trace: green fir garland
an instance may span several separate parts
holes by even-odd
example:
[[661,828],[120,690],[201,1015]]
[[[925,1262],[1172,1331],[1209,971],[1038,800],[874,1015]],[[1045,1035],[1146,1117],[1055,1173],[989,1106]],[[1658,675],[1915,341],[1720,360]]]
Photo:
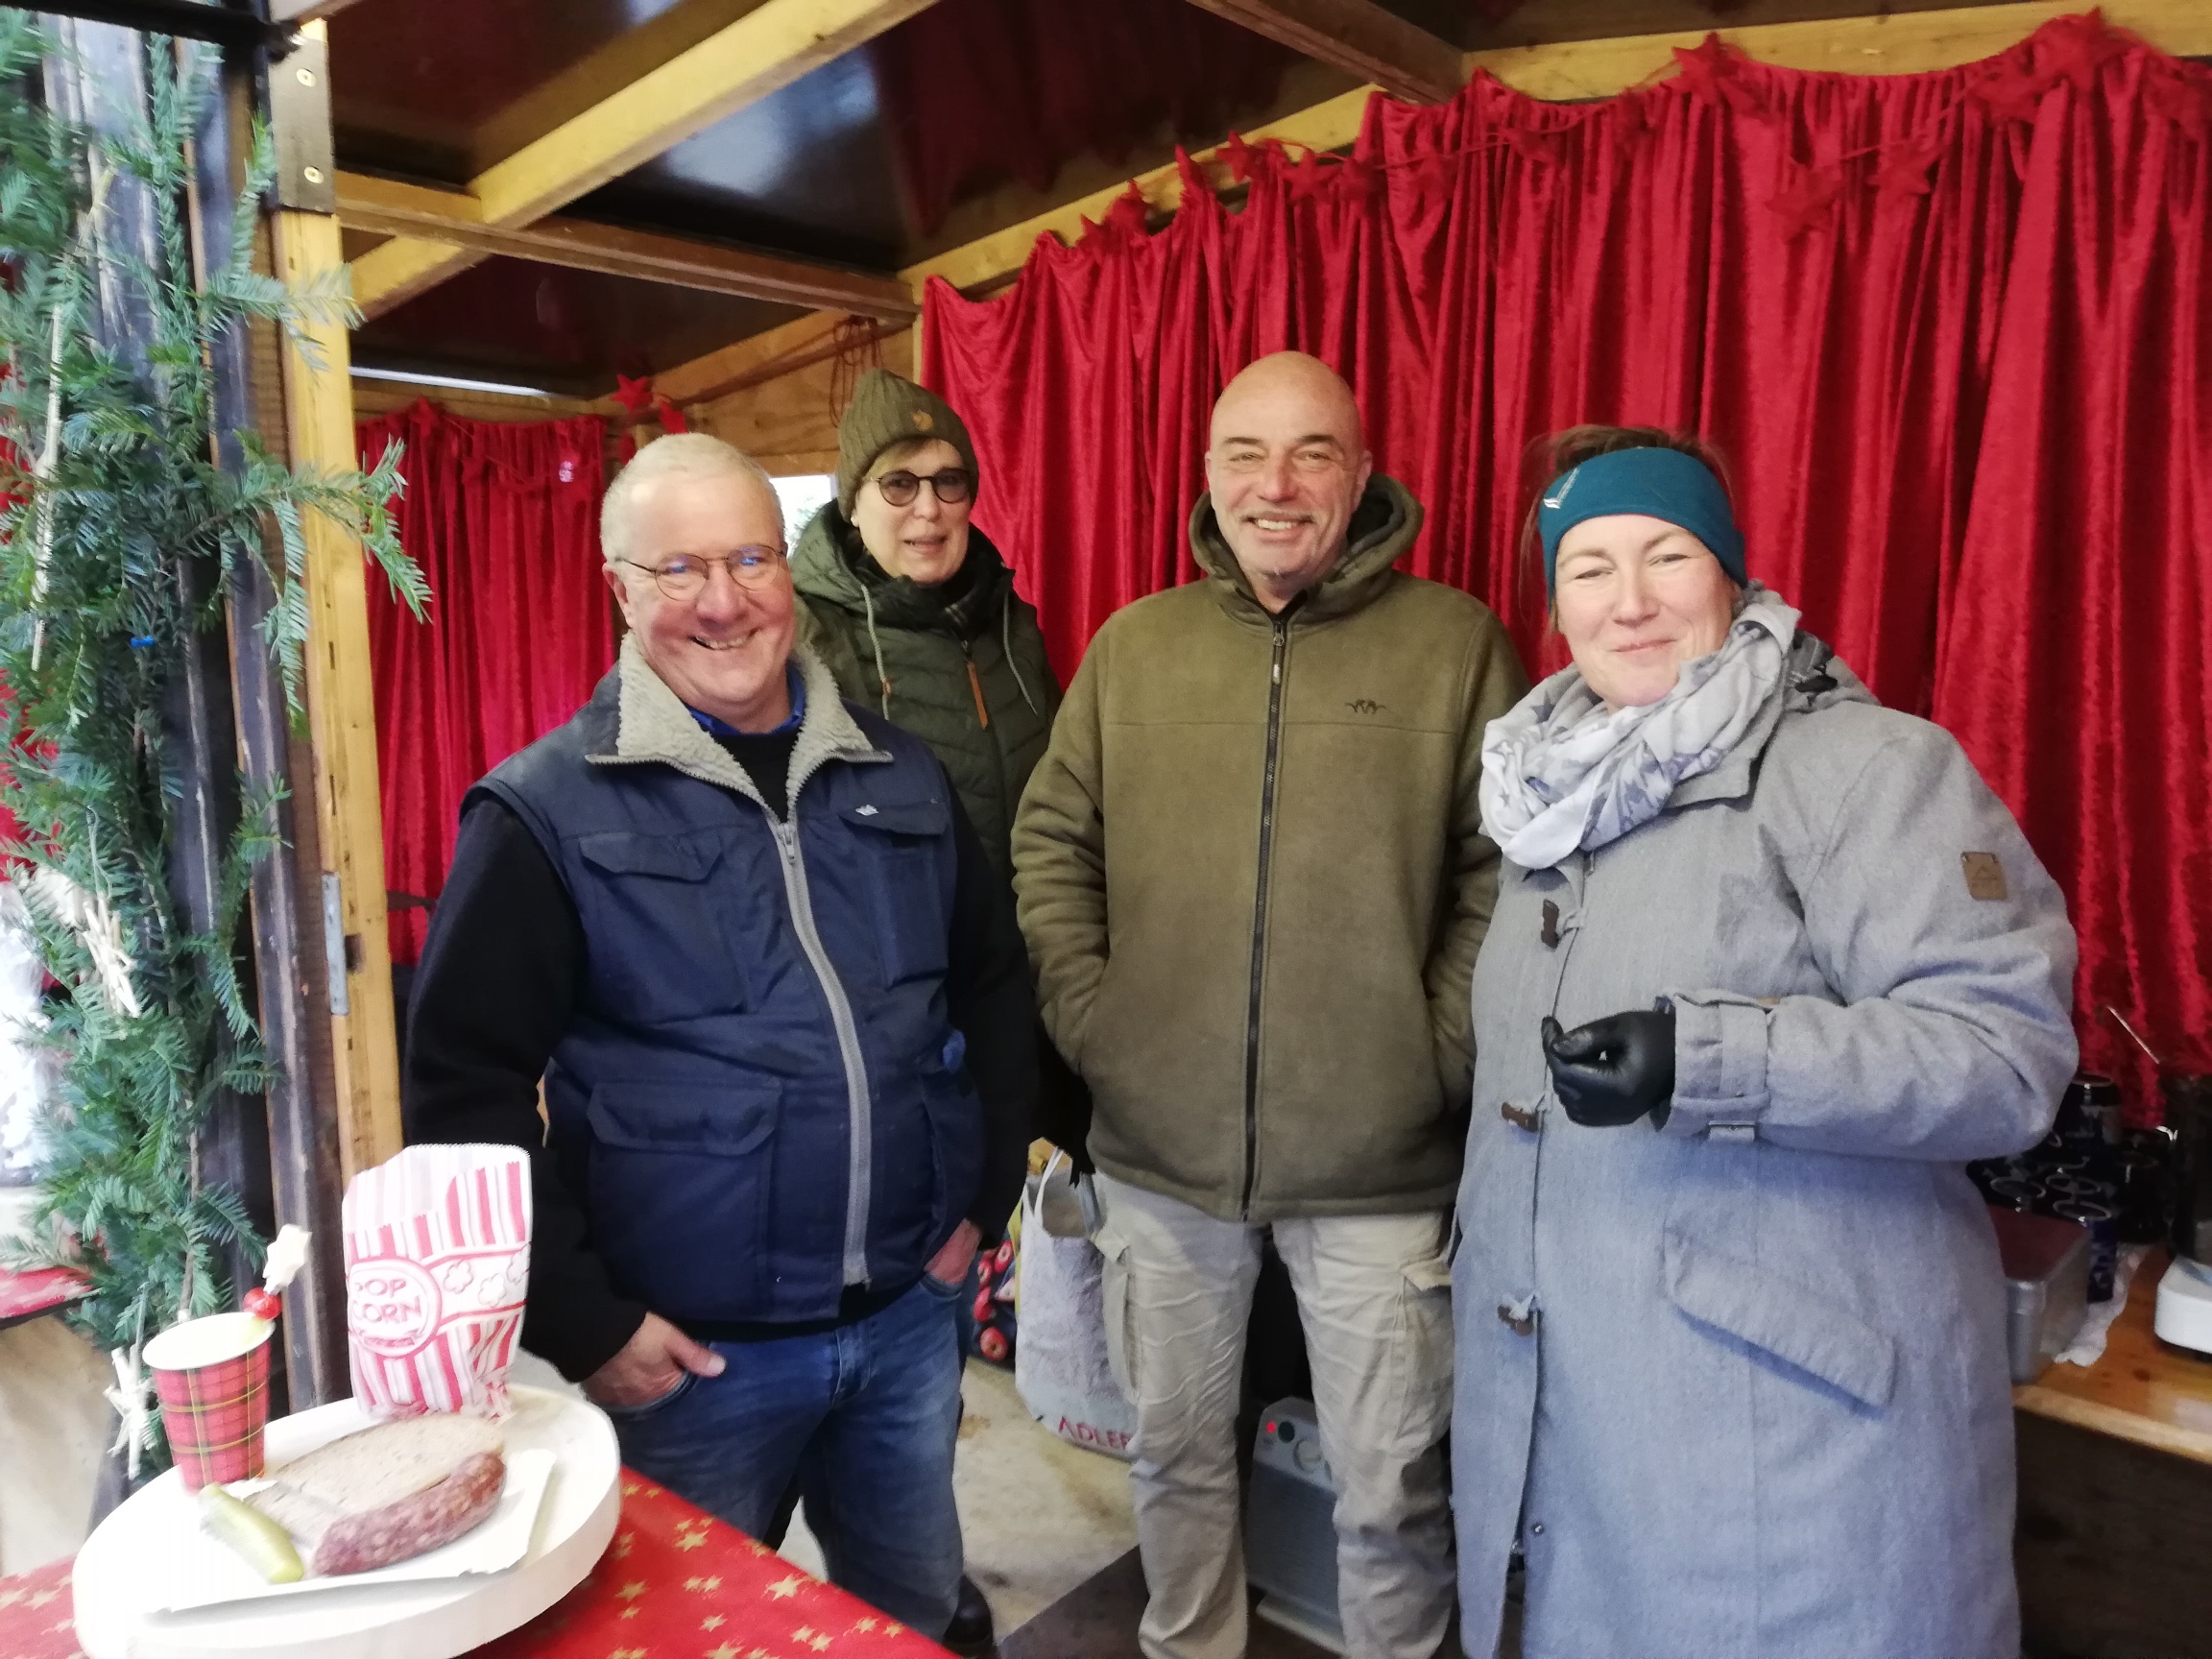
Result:
[[[246,466],[229,473],[215,462],[213,347],[250,323],[358,322],[343,280],[298,291],[252,268],[257,201],[272,177],[271,145],[258,131],[232,244],[196,283],[185,209],[192,134],[216,87],[213,53],[146,40],[149,95],[142,124],[120,136],[93,133],[60,117],[35,93],[57,44],[24,12],[0,10],[0,800],[21,828],[4,852],[26,897],[48,970],[67,991],[39,1038],[60,1056],[60,1082],[46,1121],[36,1238],[90,1277],[92,1293],[70,1317],[118,1361],[120,1405],[132,1424],[142,1341],[179,1319],[236,1306],[220,1262],[233,1245],[257,1262],[262,1247],[236,1193],[200,1178],[199,1138],[221,1093],[261,1094],[272,1075],[238,978],[236,950],[252,865],[276,850],[275,796],[243,788],[240,829],[224,854],[214,926],[193,933],[169,884],[181,782],[161,718],[198,633],[221,626],[224,581],[198,584],[216,597],[194,604],[184,572],[196,563],[227,579],[257,566],[277,596],[262,628],[297,718],[307,617],[302,516],[321,512],[355,533],[418,616],[429,592],[399,546],[386,505],[399,488],[396,446],[368,474],[287,468],[243,432]],[[104,218],[117,181],[143,193],[152,212],[152,256],[134,254]],[[102,292],[147,321],[144,338],[104,342],[92,329]],[[157,1468],[166,1458],[156,1413],[144,1413],[140,1445]]]

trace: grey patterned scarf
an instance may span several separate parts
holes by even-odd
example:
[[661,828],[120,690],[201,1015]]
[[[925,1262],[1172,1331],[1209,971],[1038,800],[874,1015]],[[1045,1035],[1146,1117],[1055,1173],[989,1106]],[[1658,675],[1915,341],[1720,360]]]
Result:
[[1527,869],[1551,868],[1576,851],[1596,850],[1657,815],[1680,781],[1713,770],[1742,737],[1780,682],[1799,614],[1759,583],[1746,588],[1721,648],[1684,664],[1674,688],[1653,705],[1608,709],[1572,666],[1545,680],[1484,733],[1479,796],[1485,829],[1510,860]]

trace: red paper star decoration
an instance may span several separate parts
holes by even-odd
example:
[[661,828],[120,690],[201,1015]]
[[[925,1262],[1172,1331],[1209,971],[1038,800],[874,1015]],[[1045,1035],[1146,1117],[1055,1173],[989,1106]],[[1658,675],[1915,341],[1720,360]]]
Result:
[[1564,134],[1560,132],[1521,128],[1505,128],[1502,134],[1509,146],[1525,159],[1536,164],[1551,164],[1558,159],[1564,148]]
[[1767,207],[1776,215],[1785,240],[1792,240],[1824,223],[1842,187],[1839,170],[1832,168],[1800,168],[1791,181],[1767,202]]
[[1940,146],[1933,142],[1907,140],[1891,146],[1886,153],[1873,180],[1876,190],[1888,195],[1927,195],[1933,189],[1926,173],[1940,154]]
[[2033,38],[2040,49],[2042,67],[2048,77],[2070,79],[2078,88],[2085,91],[2094,88],[2104,64],[2128,52],[2127,39],[2104,25],[2100,11],[2093,10],[2087,13],[2061,16],[2049,24]]
[[1678,81],[1690,95],[1714,108],[1726,107],[1742,113],[1758,113],[1764,107],[1756,91],[1743,82],[1739,75],[1742,60],[1722,43],[1717,34],[1708,34],[1704,41],[1695,49],[1673,49],[1679,67]]

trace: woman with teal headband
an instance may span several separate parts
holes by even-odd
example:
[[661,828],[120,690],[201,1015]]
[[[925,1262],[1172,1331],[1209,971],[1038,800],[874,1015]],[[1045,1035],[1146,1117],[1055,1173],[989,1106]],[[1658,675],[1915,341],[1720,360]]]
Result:
[[1453,1282],[1457,1353],[1453,1445],[1465,1651],[1496,1652],[1511,1556],[1526,1558],[1526,1658],[2017,1659],[2012,1446],[2002,1284],[1991,1227],[1963,1164],[2022,1151],[2045,1133],[2077,1056],[2069,1011],[2076,945],[2056,888],[1955,741],[1935,725],[1883,709],[1777,595],[1752,579],[1726,486],[1708,447],[1650,429],[1581,428],[1558,439],[1530,523],[1572,663],[1488,728],[1481,793],[1486,827],[1504,854],[1496,911],[1473,984],[1477,1068]]

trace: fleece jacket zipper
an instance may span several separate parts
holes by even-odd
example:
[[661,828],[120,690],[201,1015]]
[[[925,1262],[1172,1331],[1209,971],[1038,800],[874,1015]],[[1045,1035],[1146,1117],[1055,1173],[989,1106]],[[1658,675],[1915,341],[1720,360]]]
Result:
[[1257,1179],[1261,1022],[1271,852],[1280,755],[1282,712],[1290,614],[1299,602],[1271,618],[1272,638],[1267,720],[1258,845],[1257,873],[1248,997],[1244,1085],[1244,1178],[1238,1214],[1248,1214]]

